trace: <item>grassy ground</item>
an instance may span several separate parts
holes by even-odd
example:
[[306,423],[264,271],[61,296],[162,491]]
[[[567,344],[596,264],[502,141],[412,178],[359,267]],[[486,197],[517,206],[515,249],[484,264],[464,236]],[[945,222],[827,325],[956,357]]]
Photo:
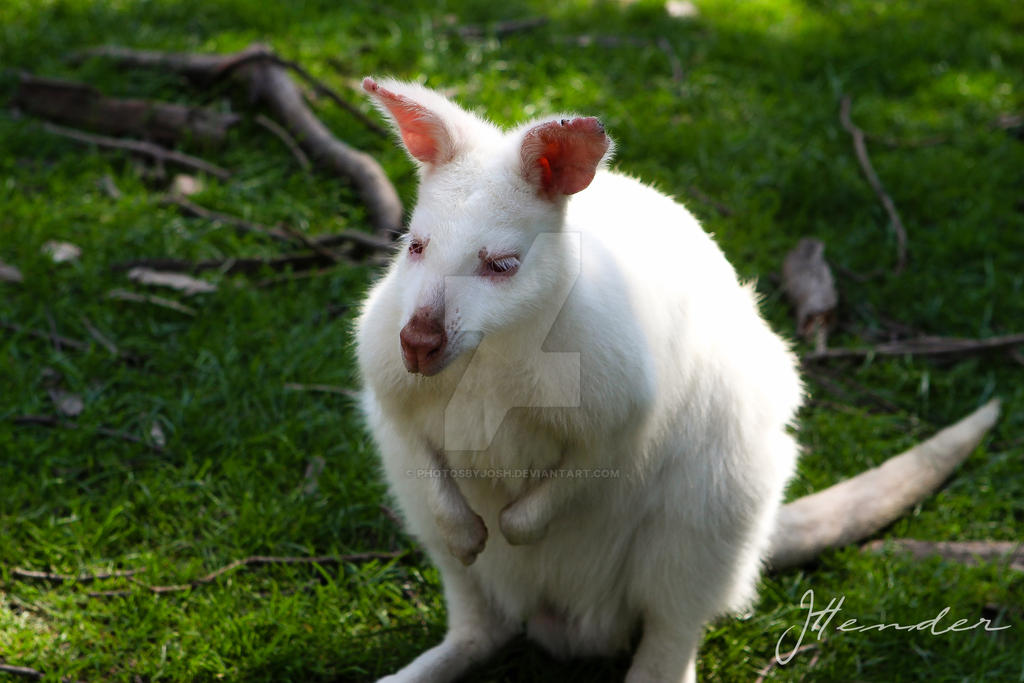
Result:
[[[129,158],[47,136],[33,121],[0,112],[0,259],[23,270],[23,285],[0,284],[0,321],[90,340],[82,315],[124,349],[146,357],[140,367],[119,363],[98,343],[81,353],[8,331],[0,331],[0,660],[80,680],[369,680],[395,669],[442,636],[445,617],[438,576],[378,506],[387,499],[372,449],[350,402],[343,396],[286,391],[286,382],[356,385],[348,336],[353,310],[374,274],[369,267],[344,268],[274,287],[254,287],[255,278],[212,276],[220,290],[184,302],[199,309],[195,316],[104,298],[112,287],[134,287],[111,263],[146,256],[208,257],[277,252],[275,248],[158,205],[162,187]],[[801,235],[823,238],[833,262],[848,272],[891,268],[896,248],[885,215],[862,175],[837,116],[840,95],[852,95],[854,120],[869,132],[910,142],[942,134],[942,145],[893,147],[869,141],[872,160],[908,226],[911,260],[906,273],[864,281],[840,276],[842,324],[831,343],[848,346],[888,338],[896,323],[926,333],[984,337],[1024,329],[1024,143],[992,122],[1024,109],[1024,6],[1014,2],[702,1],[697,19],[672,20],[657,3],[479,2],[462,4],[339,2],[0,0],[0,65],[91,81],[110,94],[152,96],[250,112],[243,92],[199,92],[173,77],[120,72],[98,61],[74,67],[61,58],[69,51],[105,42],[166,49],[234,50],[260,38],[337,86],[368,73],[423,79],[505,124],[558,109],[600,114],[619,145],[617,165],[687,200],[745,276],[759,276],[767,314],[780,331],[793,327],[773,273]],[[816,652],[802,653],[772,679],[892,681],[1024,680],[1024,579],[1002,566],[966,567],[848,549],[826,553],[814,566],[767,577],[752,613],[712,624],[702,646],[702,680],[752,681],[787,627],[803,624],[800,595],[813,588],[818,605],[845,596],[841,616],[864,624],[921,622],[950,606],[950,619],[988,617],[1012,628],[995,633],[830,632]],[[947,362],[903,358],[831,363],[826,380],[813,373],[800,437],[808,452],[789,494],[794,498],[878,462],[998,394],[1005,399],[1005,417],[947,486],[881,535],[935,540],[1020,539],[1024,521],[1024,366],[1004,354]],[[332,177],[304,174],[279,142],[247,120],[221,149],[188,148],[238,172],[228,183],[209,179],[197,202],[267,223],[284,221],[315,234],[366,226],[353,190]],[[18,578],[14,566],[80,574],[144,566],[148,584],[180,584],[248,554],[317,555],[409,549],[399,560],[243,568],[193,590],[157,595],[125,580],[57,584]],[[555,663],[525,642],[516,642],[475,677],[492,681],[617,680],[628,660]],[[378,156],[408,202],[414,198],[412,170],[400,151],[324,101],[317,110],[340,137]],[[56,381],[85,400],[76,431],[12,424],[12,415],[54,413],[46,389]],[[551,17],[545,27],[504,38],[464,38],[442,27],[541,15]],[[102,427],[148,437],[155,422],[167,436],[165,453],[98,433]],[[80,262],[55,266],[39,249],[50,238],[82,246]],[[306,466],[318,455],[327,462],[314,492],[304,492]],[[692,197],[693,186],[735,209],[728,217]],[[578,45],[579,35],[628,37],[614,45]],[[108,174],[123,194],[112,200],[96,184]],[[1,99],[13,93],[14,78],[0,76]],[[677,81],[663,37],[683,70]],[[89,597],[96,590],[126,590],[121,596]]]

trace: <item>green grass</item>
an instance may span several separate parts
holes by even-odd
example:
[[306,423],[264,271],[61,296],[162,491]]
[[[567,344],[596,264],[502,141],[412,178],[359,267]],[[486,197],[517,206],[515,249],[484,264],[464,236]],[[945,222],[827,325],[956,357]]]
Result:
[[[414,551],[397,560],[247,568],[188,591],[157,595],[123,579],[88,584],[32,582],[11,575],[14,566],[77,574],[144,566],[147,584],[180,584],[248,554],[315,555],[414,548],[378,506],[387,499],[371,445],[348,398],[284,390],[286,382],[356,385],[349,334],[354,310],[374,274],[369,267],[347,267],[274,287],[256,288],[256,278],[208,276],[220,290],[185,302],[199,309],[196,317],[104,297],[114,287],[136,288],[111,263],[146,256],[208,257],[277,253],[279,249],[159,205],[162,187],[125,155],[75,146],[6,111],[0,114],[0,259],[24,271],[23,285],[0,284],[0,320],[89,340],[83,315],[124,349],[146,357],[137,367],[118,362],[98,343],[81,353],[8,331],[0,331],[0,660],[45,671],[49,680],[369,680],[394,670],[443,636],[445,617],[437,573]],[[155,97],[253,113],[242,91],[198,91],[175,77],[120,71],[98,60],[73,67],[64,54],[103,42],[158,49],[229,51],[262,39],[337,87],[366,74],[391,74],[451,89],[464,104],[509,125],[535,114],[566,110],[600,115],[618,144],[617,166],[683,198],[701,218],[745,277],[757,277],[775,328],[791,333],[791,315],[772,275],[800,236],[818,236],[840,273],[892,267],[896,247],[885,214],[864,179],[837,115],[841,94],[853,97],[853,119],[868,132],[909,140],[945,135],[942,145],[896,149],[869,140],[870,156],[908,228],[911,263],[904,274],[863,281],[840,275],[842,323],[831,344],[851,345],[886,339],[893,320],[925,333],[978,337],[1024,330],[1024,143],[991,122],[1024,109],[1024,5],[1002,1],[903,2],[760,0],[741,3],[704,0],[696,20],[670,20],[658,3],[527,2],[407,3],[336,2],[0,0],[0,66],[89,81],[110,94]],[[826,553],[813,566],[764,578],[759,603],[746,617],[721,619],[709,628],[699,663],[702,680],[752,681],[786,628],[803,624],[800,595],[813,588],[818,606],[845,595],[840,621],[917,623],[950,606],[950,619],[989,616],[1012,628],[995,633],[831,632],[816,653],[801,654],[773,679],[892,681],[1024,680],[1024,579],[1000,566],[969,567],[847,549]],[[903,358],[831,363],[831,384],[808,375],[812,399],[802,414],[801,442],[808,448],[790,497],[816,490],[884,459],[998,394],[1005,400],[1005,415],[983,446],[941,490],[879,536],[936,540],[1020,539],[1024,528],[1024,367],[1003,353],[948,362]],[[219,149],[187,148],[237,172],[228,183],[209,179],[197,202],[269,224],[282,220],[315,234],[366,227],[366,215],[351,187],[323,174],[305,175],[279,142],[248,120]],[[474,675],[488,681],[620,680],[629,660],[556,663],[522,640]],[[339,137],[377,156],[411,206],[414,176],[402,152],[326,102],[316,108]],[[86,402],[76,431],[12,424],[12,415],[54,412],[46,391],[55,374]],[[551,17],[545,27],[504,38],[464,39],[436,26],[491,22],[541,14]],[[146,437],[155,421],[167,435],[166,453],[97,433],[100,426]],[[50,238],[71,241],[84,249],[80,263],[53,265],[39,250]],[[582,34],[636,38],[613,47],[581,47],[564,39]],[[313,494],[303,494],[305,466],[317,455],[327,462]],[[727,218],[688,195],[691,185],[734,208]],[[685,72],[677,83],[660,38],[667,37]],[[108,174],[124,194],[111,200],[96,183]],[[0,75],[0,100],[13,94],[15,78]],[[127,590],[123,596],[89,597],[95,590]]]

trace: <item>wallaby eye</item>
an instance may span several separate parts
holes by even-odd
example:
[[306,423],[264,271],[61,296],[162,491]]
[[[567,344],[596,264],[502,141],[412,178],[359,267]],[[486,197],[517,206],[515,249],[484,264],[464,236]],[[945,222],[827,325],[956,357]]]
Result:
[[489,258],[484,261],[484,271],[486,275],[495,276],[511,276],[516,272],[520,264],[519,256],[513,255],[508,255]]
[[417,256],[422,255],[427,243],[419,238],[414,237],[410,239],[408,250],[411,255]]

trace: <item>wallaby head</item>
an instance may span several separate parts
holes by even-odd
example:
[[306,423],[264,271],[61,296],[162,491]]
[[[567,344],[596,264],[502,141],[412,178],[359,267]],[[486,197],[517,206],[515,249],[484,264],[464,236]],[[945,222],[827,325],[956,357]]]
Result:
[[613,145],[597,118],[567,116],[534,121],[507,133],[456,105],[439,94],[414,84],[365,78],[362,86],[390,119],[419,170],[421,187],[400,255],[393,266],[400,291],[392,293],[400,310],[400,346],[406,370],[428,376],[441,372],[453,360],[479,344],[484,335],[510,328],[531,318],[562,273],[560,259],[530,248],[538,234],[562,231],[567,197],[588,187]]

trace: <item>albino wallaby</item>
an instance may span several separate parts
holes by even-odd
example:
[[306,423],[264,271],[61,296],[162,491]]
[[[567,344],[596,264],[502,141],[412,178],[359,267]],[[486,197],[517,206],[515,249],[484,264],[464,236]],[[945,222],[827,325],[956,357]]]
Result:
[[[366,79],[362,86],[392,121],[420,171],[419,197],[399,254],[368,295],[357,326],[357,354],[364,385],[362,406],[383,460],[385,475],[409,529],[441,572],[448,611],[447,637],[386,681],[450,682],[524,629],[529,637],[557,656],[611,654],[638,642],[626,681],[694,681],[696,649],[707,620],[748,604],[767,553],[789,552],[799,559],[832,541],[816,538],[780,551],[776,523],[784,488],[794,469],[798,447],[789,429],[803,395],[795,357],[761,317],[753,286],[742,284],[718,247],[683,206],[639,181],[601,168],[614,148],[598,119],[573,116],[544,118],[506,133],[432,91],[413,84]],[[995,418],[995,405],[958,437],[968,452]],[[824,506],[803,512],[789,524],[802,534]]]

